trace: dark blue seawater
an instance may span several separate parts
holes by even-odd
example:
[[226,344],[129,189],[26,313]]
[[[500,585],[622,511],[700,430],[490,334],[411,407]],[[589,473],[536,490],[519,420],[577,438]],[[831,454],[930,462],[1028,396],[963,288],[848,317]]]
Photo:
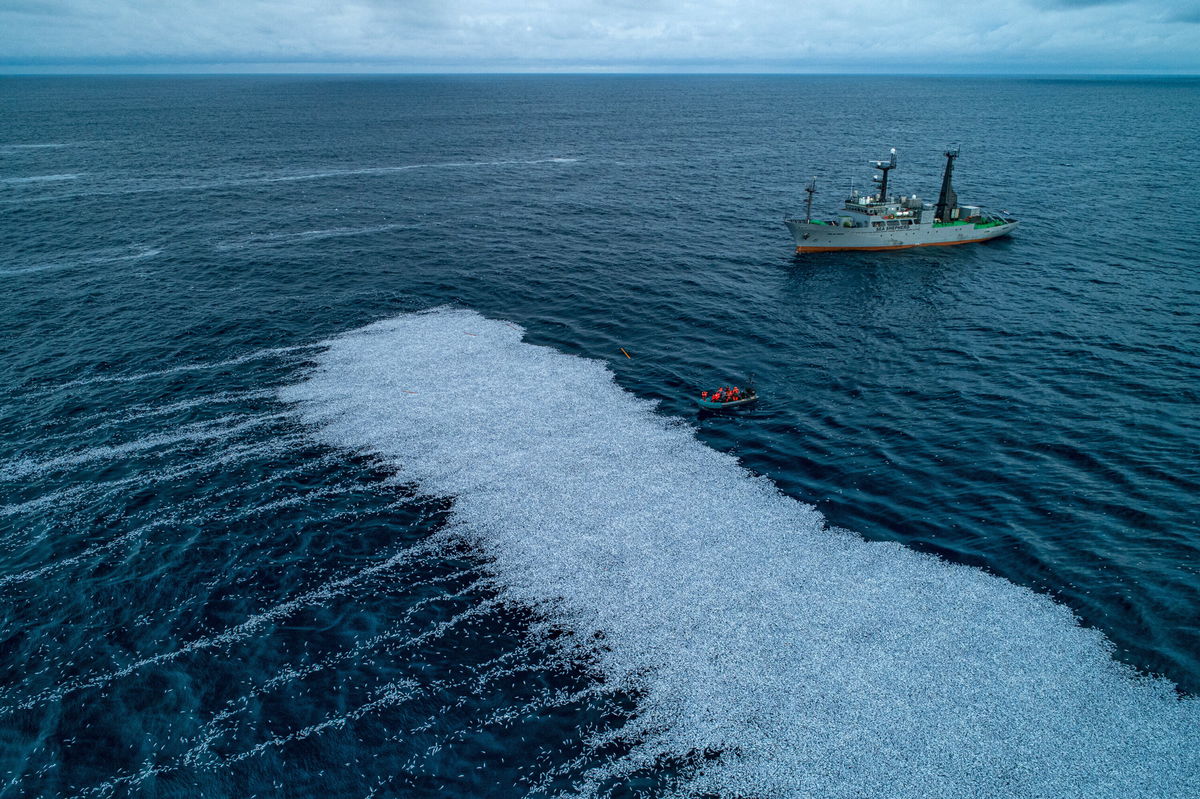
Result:
[[[0,796],[1197,796],[1200,713],[1200,228],[1188,223],[1200,81],[844,77],[9,78],[0,80]],[[853,178],[866,187],[866,160],[898,149],[897,191],[937,192],[942,149],[960,144],[956,186],[961,200],[1008,210],[1023,220],[1012,238],[964,247],[797,257],[781,219],[801,212],[808,177],[832,208]],[[723,574],[796,594],[754,604],[751,591],[725,591],[693,639],[666,630],[687,612],[707,552],[734,559]],[[737,414],[698,417],[690,395],[753,374],[763,399]],[[610,559],[629,592],[568,582],[583,539]],[[663,529],[704,506],[700,536],[667,559],[628,531]],[[795,548],[758,520],[814,506],[847,550],[800,526]],[[392,381],[422,376],[447,394],[438,414],[408,416]],[[819,629],[884,655],[852,663],[805,625],[824,612],[833,620]],[[1074,665],[1013,673],[1025,643]],[[657,418],[682,417],[699,443],[659,443]],[[556,484],[590,449],[615,470]],[[816,589],[830,565],[866,546],[851,578]],[[821,688],[802,713],[786,703],[836,673],[838,690]],[[905,609],[870,631],[838,620]],[[540,396],[578,395],[578,404],[545,411]],[[604,362],[624,394],[576,358]],[[735,500],[744,473],[765,493]],[[474,403],[453,390],[486,379]],[[553,513],[576,514],[560,527],[536,524]]]

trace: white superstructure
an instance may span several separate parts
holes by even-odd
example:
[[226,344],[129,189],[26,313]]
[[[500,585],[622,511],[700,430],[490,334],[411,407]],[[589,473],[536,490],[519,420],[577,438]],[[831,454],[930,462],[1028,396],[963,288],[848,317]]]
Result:
[[876,195],[863,195],[853,192],[837,215],[824,219],[814,219],[811,214],[812,199],[815,192],[815,181],[808,186],[807,218],[784,220],[795,239],[797,253],[806,253],[843,250],[885,250],[927,246],[951,245],[987,240],[1008,234],[1019,225],[1017,220],[1004,215],[986,211],[979,206],[958,204],[951,182],[954,161],[958,150],[946,151],[947,162],[938,204],[924,202],[915,195],[896,197],[886,195],[889,172],[897,166],[894,149],[889,161],[876,161],[871,164],[882,173],[874,179],[881,187]]

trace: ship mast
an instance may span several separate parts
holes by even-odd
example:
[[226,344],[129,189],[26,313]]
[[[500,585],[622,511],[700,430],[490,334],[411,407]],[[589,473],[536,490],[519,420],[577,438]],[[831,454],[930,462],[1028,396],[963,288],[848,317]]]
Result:
[[806,213],[806,222],[811,222],[811,214],[813,199],[816,189],[815,176],[804,189],[807,194]]
[[890,161],[875,161],[871,162],[874,167],[882,172],[882,177],[876,177],[875,180],[879,183],[880,187],[878,202],[887,202],[887,191],[889,172],[897,166],[896,153],[896,149],[892,147]]
[[958,148],[951,150],[947,150],[944,154],[947,160],[938,201],[935,212],[935,219],[945,222],[951,221],[949,216],[958,206],[956,194],[952,186],[952,175],[954,159],[958,157],[959,153]]

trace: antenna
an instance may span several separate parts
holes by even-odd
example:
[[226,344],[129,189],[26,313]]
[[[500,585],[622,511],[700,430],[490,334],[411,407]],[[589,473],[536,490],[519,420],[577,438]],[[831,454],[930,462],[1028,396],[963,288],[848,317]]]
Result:
[[891,148],[890,161],[874,161],[870,162],[872,166],[882,172],[882,176],[876,176],[872,179],[881,186],[877,202],[887,202],[887,191],[889,172],[897,166],[896,152],[895,148]]
[[805,189],[807,196],[806,222],[810,222],[813,199],[813,197],[816,191],[816,178],[814,176]]

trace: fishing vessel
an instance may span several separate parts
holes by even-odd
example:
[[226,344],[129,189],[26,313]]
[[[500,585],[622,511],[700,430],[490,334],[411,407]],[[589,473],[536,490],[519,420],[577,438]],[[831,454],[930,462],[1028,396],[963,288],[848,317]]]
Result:
[[869,162],[881,173],[873,178],[880,188],[877,193],[864,195],[852,189],[841,210],[834,216],[818,220],[812,216],[813,197],[816,191],[815,178],[805,189],[808,195],[805,219],[786,219],[785,223],[794,236],[797,253],[858,250],[889,250],[928,246],[943,246],[985,241],[1011,233],[1020,223],[1005,212],[994,213],[975,205],[960,205],[952,184],[953,166],[960,152],[956,149],[945,151],[946,163],[937,204],[922,201],[917,195],[896,197],[888,195],[889,173],[897,167],[896,152],[893,147],[890,160]]

